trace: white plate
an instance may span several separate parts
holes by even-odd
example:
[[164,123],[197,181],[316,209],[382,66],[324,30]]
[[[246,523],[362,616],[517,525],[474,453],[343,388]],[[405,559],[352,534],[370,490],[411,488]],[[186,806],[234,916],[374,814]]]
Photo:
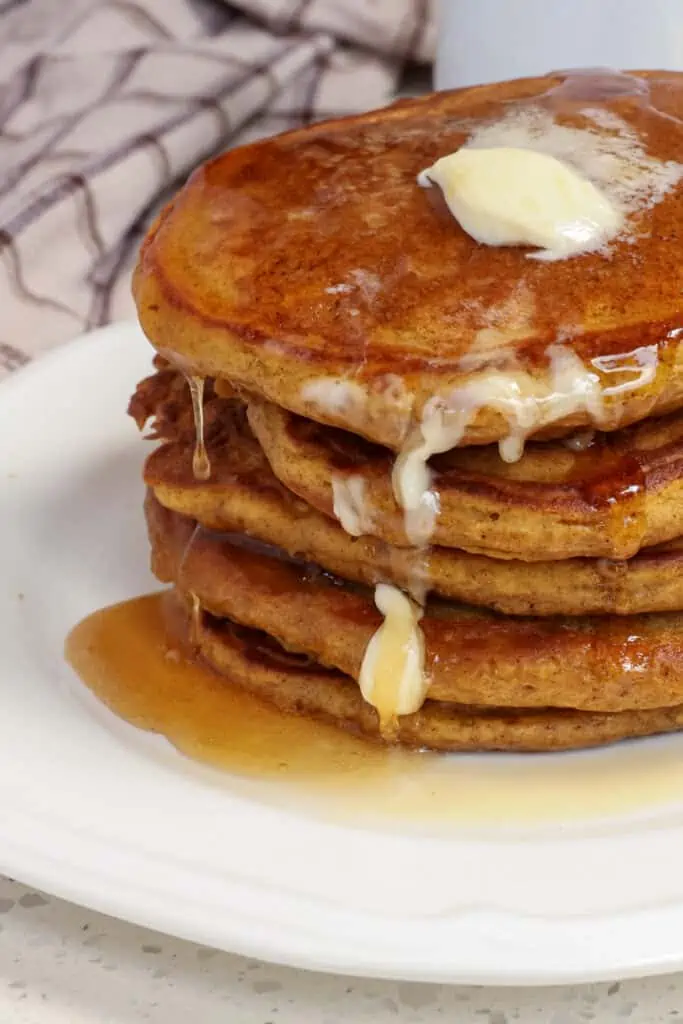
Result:
[[[552,825],[452,829],[444,834],[405,828],[333,823],[295,806],[277,807],[277,792],[262,793],[191,764],[159,740],[135,731],[95,704],[62,659],[63,642],[69,628],[93,609],[150,589],[138,470],[145,450],[124,411],[132,387],[149,367],[149,350],[133,325],[116,325],[83,338],[11,377],[0,389],[0,665],[0,869],[46,890],[102,911],[190,939],[271,960],[323,970],[411,979],[510,984],[555,983],[660,972],[683,968],[683,790],[636,811]],[[635,765],[658,745],[673,767],[683,763],[683,740],[676,738],[633,745]],[[609,768],[619,753],[605,751],[590,769]],[[544,773],[550,761],[539,757],[533,770]],[[579,757],[568,763],[570,772],[586,764]]]

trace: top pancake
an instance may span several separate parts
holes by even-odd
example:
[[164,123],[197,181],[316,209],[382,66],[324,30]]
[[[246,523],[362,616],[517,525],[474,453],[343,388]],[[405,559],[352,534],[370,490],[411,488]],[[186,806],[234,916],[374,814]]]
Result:
[[[616,138],[631,133],[653,159],[683,163],[683,74],[642,71],[632,75],[559,75],[476,87],[403,101],[381,111],[312,126],[231,151],[201,167],[158,219],[144,243],[133,287],[143,328],[155,346],[200,375],[229,379],[299,414],[351,430],[393,448],[400,448],[409,426],[433,395],[447,395],[490,368],[519,373],[521,391],[549,384],[549,346],[567,343],[612,392],[602,429],[610,429],[683,404],[683,368],[676,340],[683,326],[683,266],[679,258],[683,230],[683,187],[680,181],[657,202],[629,217],[629,237],[617,239],[606,253],[585,254],[551,263],[530,259],[527,248],[493,248],[475,243],[439,205],[440,193],[418,187],[415,176],[441,156],[459,149],[476,131],[517,111],[546,111],[554,123]],[[486,407],[477,410],[459,444],[486,443],[504,438],[510,429],[500,412]],[[591,413],[579,408],[552,424],[555,434],[590,423]],[[631,388],[645,360],[650,365],[659,351],[658,371],[645,388]]]

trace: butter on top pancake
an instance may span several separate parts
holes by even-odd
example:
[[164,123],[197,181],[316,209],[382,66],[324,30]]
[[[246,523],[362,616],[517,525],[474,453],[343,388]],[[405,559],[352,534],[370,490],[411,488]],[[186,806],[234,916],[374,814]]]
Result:
[[[295,496],[277,480],[249,427],[242,402],[217,397],[208,387],[204,410],[212,469],[210,482],[197,481],[191,469],[195,432],[187,385],[179,374],[167,369],[141,382],[131,402],[131,411],[141,425],[154,419],[156,435],[164,441],[147,459],[143,476],[160,504],[215,530],[246,534],[344,578],[369,585],[389,581],[409,590],[415,578],[415,559],[410,549],[396,547],[371,536],[351,537],[333,520]],[[683,610],[683,543],[679,540],[659,548],[647,549],[627,562],[580,558],[557,561],[526,562],[495,559],[437,546],[429,552],[430,589],[440,596],[517,615],[628,613]]]
[[[602,745],[625,739],[675,731],[683,727],[683,706],[615,713],[593,713],[559,709],[487,709],[427,701],[419,712],[400,717],[395,738],[402,746],[441,751],[558,751]],[[310,662],[286,651],[265,634],[238,626],[229,620],[203,614],[195,631],[196,652],[225,679],[226,685],[237,685],[286,713],[316,718],[374,739],[380,739],[376,711],[363,700],[356,684],[349,677]]]
[[[495,557],[545,562],[577,556],[625,560],[642,549],[683,535],[683,414],[679,412],[616,432],[583,439],[587,446],[581,451],[560,440],[529,444],[520,460],[512,465],[502,460],[495,446],[460,449],[433,458],[434,484],[441,505],[432,536],[433,543]],[[396,503],[391,483],[392,453],[351,434],[307,420],[262,400],[249,400],[248,419],[277,477],[291,490],[326,515],[336,516],[348,530],[370,534],[396,545],[407,545],[403,512]]]
[[[424,637],[424,679],[428,684],[427,699],[450,703],[502,708],[539,708],[556,707],[605,712],[671,707],[683,703],[683,632],[680,614],[619,617],[526,619],[500,616],[459,605],[430,601],[419,624]],[[158,578],[195,597],[199,605],[212,614],[267,633],[289,650],[301,653],[359,680],[365,652],[383,620],[368,590],[346,583],[323,572],[319,567],[291,561],[282,552],[279,557],[242,535],[228,535],[196,528],[194,521],[166,510],[148,494],[146,512],[152,550],[152,568]]]
[[[299,414],[348,429],[399,450],[411,423],[421,421],[428,401],[440,396],[457,407],[462,387],[478,384],[470,421],[455,444],[493,443],[510,435],[510,420],[489,397],[488,376],[501,373],[522,398],[551,406],[558,389],[563,398],[538,425],[560,433],[596,421],[595,405],[584,401],[587,382],[600,383],[604,400],[599,426],[610,429],[683,404],[683,366],[677,341],[683,326],[683,207],[680,177],[683,156],[683,75],[661,72],[559,75],[476,87],[403,101],[380,111],[312,126],[227,152],[200,168],[161,214],[143,244],[133,287],[142,327],[157,349],[174,354],[189,372],[233,381]],[[629,194],[624,232],[602,251],[550,262],[532,258],[528,247],[493,247],[475,242],[444,209],[438,190],[418,187],[418,173],[465,144],[484,145],[546,148],[590,178],[604,172]]]

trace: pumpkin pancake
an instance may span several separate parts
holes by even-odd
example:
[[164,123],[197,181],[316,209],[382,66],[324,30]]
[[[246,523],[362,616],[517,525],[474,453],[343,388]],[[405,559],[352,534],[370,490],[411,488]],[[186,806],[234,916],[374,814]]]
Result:
[[[453,445],[484,444],[549,431],[555,435],[588,425],[608,431],[683,404],[683,361],[678,344],[683,324],[683,268],[679,256],[683,219],[683,75],[671,72],[561,74],[479,86],[406,100],[379,111],[311,126],[226,152],[197,170],[157,219],[143,245],[133,284],[141,326],[157,350],[171,353],[190,374],[229,380],[303,416],[350,430],[399,451],[413,424],[423,423],[436,402],[455,413],[466,399],[469,413]],[[608,193],[616,188],[625,213],[622,229],[605,249],[554,261],[533,258],[530,248],[479,244],[448,214],[438,187],[420,188],[417,176],[438,159],[464,147],[527,147],[563,161]]]
[[[242,402],[221,398],[208,389],[205,403],[206,439],[213,471],[209,482],[196,481],[191,468],[195,433],[187,385],[181,375],[166,369],[141,382],[131,402],[131,410],[141,425],[154,419],[156,435],[165,441],[146,459],[145,480],[161,504],[212,529],[245,534],[285,550],[290,555],[316,564],[338,576],[361,583],[393,582],[409,590],[415,575],[414,554],[408,549],[396,547],[370,536],[351,537],[333,520],[295,496],[276,479],[247,422]],[[436,595],[517,615],[585,614],[608,613],[625,614],[683,609],[683,542],[677,540],[658,548],[645,550],[628,562],[577,558],[551,562],[527,562],[494,559],[435,546],[429,553],[430,586]]]
[[[484,751],[547,752],[594,747],[625,739],[675,731],[683,727],[683,706],[603,714],[557,709],[489,709],[454,705],[428,700],[419,712],[401,717],[394,741],[403,746],[441,751]],[[340,672],[324,668],[284,649],[266,634],[239,626],[227,619],[218,619],[206,613],[201,615],[194,637],[197,653],[230,684],[237,685],[286,713],[312,717],[373,739],[381,739],[376,711],[363,700],[354,681]]]
[[[502,616],[444,602],[429,602],[420,623],[425,649],[425,677],[429,682],[427,698],[447,703],[519,708],[567,707],[588,711],[611,712],[671,707],[683,701],[683,633],[680,614],[619,617],[526,619]],[[212,614],[266,632],[288,648],[358,680],[368,644],[384,621],[368,590],[324,573],[319,567],[290,559],[285,553],[241,535],[220,534],[197,526],[193,520],[166,510],[149,494],[145,505],[152,550],[152,568],[158,578],[194,595],[199,605]]]
[[[495,446],[453,450],[432,459],[434,493],[438,494],[440,509],[432,535],[433,543],[494,557],[546,562],[573,557],[627,559],[643,548],[666,542],[683,534],[683,414],[675,413],[610,434],[595,435],[584,450],[576,450],[577,440],[530,443],[521,459],[513,465],[502,460]],[[347,432],[319,425],[267,402],[249,400],[249,422],[277,477],[296,494],[329,517],[336,515],[350,531],[367,533],[397,545],[407,545],[404,512],[396,503],[391,482],[392,453]],[[578,437],[579,449],[586,442]]]

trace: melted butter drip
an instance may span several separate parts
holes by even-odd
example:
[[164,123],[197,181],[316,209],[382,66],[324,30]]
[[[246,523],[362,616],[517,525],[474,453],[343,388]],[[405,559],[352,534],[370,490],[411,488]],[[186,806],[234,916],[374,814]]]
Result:
[[[230,773],[226,780],[250,786],[249,793],[281,808],[286,805],[334,820],[377,825],[399,821],[402,825],[514,827],[544,823],[578,823],[612,815],[653,810],[662,805],[679,801],[683,786],[683,763],[680,738],[670,737],[572,754],[540,755],[449,756],[407,751],[368,742],[324,723],[280,713],[211,672],[188,656],[168,619],[167,594],[153,594],[97,611],[75,627],[66,640],[65,655],[84,685],[115,714],[140,729],[162,735],[187,757]],[[144,752],[158,757],[156,748]]]
[[[476,239],[489,244],[512,244],[524,242],[545,247],[545,252],[530,254],[538,258],[557,258],[598,247],[609,250],[609,240],[636,232],[632,215],[657,205],[683,177],[683,165],[673,160],[659,160],[649,154],[646,140],[633,126],[604,104],[620,96],[629,96],[658,116],[672,120],[651,105],[648,83],[635,77],[607,71],[566,75],[563,82],[530,104],[512,104],[501,119],[480,123],[457,153],[443,157],[417,179],[424,185],[433,181],[442,187],[451,212]],[[569,110],[574,116],[573,123],[563,123],[556,116]],[[501,202],[501,191],[510,193]]]
[[[344,531],[351,536],[357,537],[373,533],[375,528],[375,514],[368,501],[365,478],[359,474],[333,475],[331,481],[333,496],[333,511]],[[419,542],[410,552],[410,577],[406,588],[415,602],[420,605],[424,606],[429,590],[430,570],[429,547]],[[414,516],[414,536],[421,536],[423,531],[427,537],[429,531],[425,530],[420,518],[423,513],[422,507]],[[382,726],[384,732],[388,735],[392,732],[396,716],[389,712]],[[438,504],[438,495],[430,490],[429,497]],[[428,512],[426,523],[432,522]]]
[[[555,344],[548,347],[549,378],[545,383],[521,371],[485,372],[473,378],[446,397],[433,399],[425,408],[422,421],[410,434],[394,465],[392,483],[397,502],[403,508],[406,534],[411,543],[424,546],[431,538],[439,513],[438,492],[433,488],[428,459],[458,446],[479,410],[489,408],[498,412],[507,420],[509,432],[499,443],[500,457],[507,462],[516,462],[522,457],[527,438],[541,429],[582,411],[586,413],[594,426],[605,429],[613,424],[605,400],[646,387],[655,379],[658,366],[658,346],[646,346],[626,355],[599,357],[587,368],[569,346]],[[603,378],[617,377],[615,383],[603,386]]]
[[193,474],[197,480],[204,481],[209,479],[211,474],[211,465],[205,445],[204,432],[204,412],[203,407],[204,385],[204,378],[192,375],[187,377],[192,403],[196,437],[192,463]]
[[319,409],[330,415],[345,415],[352,419],[358,414],[362,412],[367,401],[367,395],[361,386],[356,382],[336,377],[323,377],[308,382],[302,389],[301,396],[304,400],[312,405],[314,409]]
[[332,475],[331,484],[333,496],[333,511],[344,531],[351,536],[358,537],[373,532],[373,524],[374,518],[367,499],[364,477],[358,473],[347,475]]
[[378,584],[375,589],[375,603],[385,620],[371,639],[365,652],[359,676],[359,685],[365,700],[377,709],[382,736],[389,739],[395,734],[398,717],[418,711],[424,702],[429,684],[424,665],[425,654],[423,633],[418,624],[423,611],[395,586],[388,584]]

